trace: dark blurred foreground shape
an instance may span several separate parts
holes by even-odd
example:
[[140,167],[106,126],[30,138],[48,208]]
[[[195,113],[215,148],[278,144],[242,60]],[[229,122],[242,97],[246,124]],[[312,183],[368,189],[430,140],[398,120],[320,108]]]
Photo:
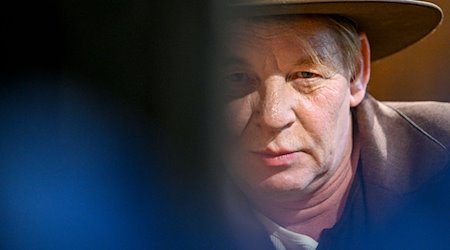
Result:
[[0,76],[0,229],[0,249],[186,249],[197,245],[200,233],[195,231],[202,219],[203,184],[207,175],[205,156],[205,100],[206,48],[208,44],[208,2],[127,0],[113,1],[65,1],[48,2],[12,2],[0,9],[2,36],[1,53],[5,63]]
[[133,117],[125,114],[123,108],[115,104],[97,100],[97,96],[80,89],[75,83],[60,84],[60,79],[51,79],[45,78],[12,82],[2,86],[0,101],[1,136],[0,153],[1,168],[0,173],[0,204],[1,230],[0,244],[2,249],[123,249],[127,248],[140,249],[157,247],[160,242],[155,240],[164,219],[162,215],[165,210],[165,199],[161,192],[161,180],[158,169],[163,167],[162,151],[156,134],[152,134],[135,121],[126,120]]

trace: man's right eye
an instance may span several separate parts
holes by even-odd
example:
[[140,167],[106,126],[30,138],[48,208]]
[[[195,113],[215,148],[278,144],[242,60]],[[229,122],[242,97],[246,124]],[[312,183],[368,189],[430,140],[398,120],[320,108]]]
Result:
[[224,79],[225,81],[224,88],[225,86],[225,94],[231,99],[233,99],[240,98],[249,94],[254,91],[255,91],[256,85],[256,79],[251,75],[247,73],[243,72],[234,72],[236,73],[232,73],[225,75]]
[[240,72],[236,73],[228,74],[225,78],[227,80],[231,82],[242,82],[247,81],[249,80],[249,76],[245,73]]

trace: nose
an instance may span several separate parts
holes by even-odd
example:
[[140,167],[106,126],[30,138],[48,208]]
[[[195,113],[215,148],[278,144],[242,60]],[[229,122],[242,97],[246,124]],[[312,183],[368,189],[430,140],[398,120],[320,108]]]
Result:
[[288,127],[296,120],[296,115],[294,111],[295,103],[295,94],[291,86],[287,84],[285,78],[281,76],[270,76],[264,83],[260,95],[260,99],[259,112],[257,112],[260,116],[259,121],[261,125],[278,130]]

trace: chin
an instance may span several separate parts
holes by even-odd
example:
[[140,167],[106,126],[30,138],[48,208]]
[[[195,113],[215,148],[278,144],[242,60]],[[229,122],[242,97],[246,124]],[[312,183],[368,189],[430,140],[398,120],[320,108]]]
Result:
[[311,185],[315,179],[316,175],[309,173],[304,173],[299,175],[295,175],[287,173],[279,173],[279,174],[272,176],[265,180],[259,183],[258,188],[261,191],[266,194],[274,194],[279,195],[283,193],[294,193],[292,192],[298,193],[307,192],[310,188]]

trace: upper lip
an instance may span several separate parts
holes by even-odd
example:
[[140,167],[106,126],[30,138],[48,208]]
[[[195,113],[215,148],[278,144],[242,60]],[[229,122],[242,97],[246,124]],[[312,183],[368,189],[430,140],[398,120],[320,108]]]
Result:
[[261,150],[253,151],[251,152],[260,155],[269,156],[274,157],[288,154],[296,152],[299,152],[296,150],[288,150],[282,149],[278,150],[264,149],[265,150]]

